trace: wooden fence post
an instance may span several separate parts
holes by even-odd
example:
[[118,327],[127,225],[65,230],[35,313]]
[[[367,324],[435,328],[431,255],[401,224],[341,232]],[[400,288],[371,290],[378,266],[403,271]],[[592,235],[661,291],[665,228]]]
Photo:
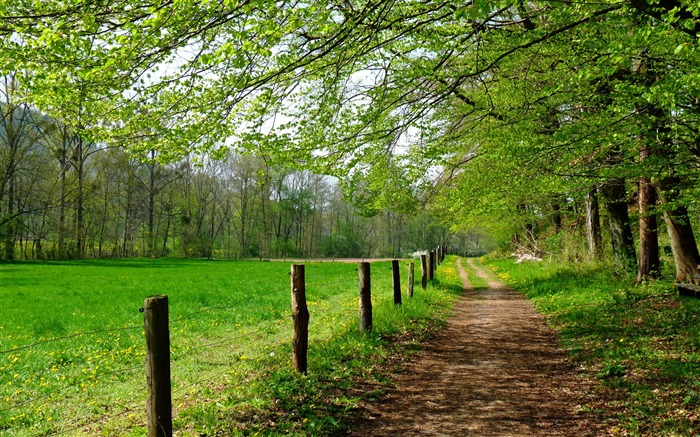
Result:
[[412,260],[410,263],[409,261],[408,277],[407,281],[408,283],[407,288],[407,292],[408,296],[412,298],[414,294],[414,263]]
[[428,268],[427,273],[428,271],[427,280],[429,281],[433,279],[434,273],[434,265],[435,259],[434,261],[435,256],[434,251],[430,251],[429,250],[427,259],[428,263]]
[[372,326],[372,314],[371,291],[370,268],[370,262],[361,262],[358,264],[359,280],[359,329],[361,333],[371,332]]
[[172,437],[172,410],[169,331],[168,314],[168,297],[164,295],[157,295],[146,298],[144,302],[144,329],[146,340],[146,373],[148,389],[147,409],[148,431],[148,437]]
[[394,259],[392,262],[393,286],[394,294],[394,305],[401,305],[402,303],[401,287],[400,282],[400,269],[398,260]]
[[305,290],[305,266],[302,264],[293,264],[291,272],[292,317],[294,322],[293,344],[293,365],[296,370],[301,373],[307,373],[307,368],[308,334],[309,313],[306,301]]
[[426,289],[427,285],[428,277],[428,272],[427,255],[423,254],[420,255],[421,265],[421,285],[423,289]]

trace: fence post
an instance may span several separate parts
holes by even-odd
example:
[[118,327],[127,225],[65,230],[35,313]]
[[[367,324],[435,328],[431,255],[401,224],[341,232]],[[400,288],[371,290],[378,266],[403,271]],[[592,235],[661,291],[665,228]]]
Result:
[[421,285],[423,289],[426,289],[427,285],[428,277],[428,272],[427,255],[423,254],[420,255],[421,265]]
[[414,263],[412,260],[410,263],[409,261],[408,279],[407,292],[408,296],[412,298],[414,293]]
[[294,323],[293,344],[293,356],[292,358],[294,369],[301,373],[307,373],[307,367],[308,335],[309,313],[306,301],[305,290],[305,266],[302,264],[293,264],[291,272],[292,315]]
[[401,287],[400,282],[400,269],[398,260],[394,259],[392,262],[393,287],[394,295],[394,305],[401,305],[402,303]]
[[168,297],[164,295],[157,295],[146,298],[144,302],[144,329],[146,340],[146,373],[148,389],[147,409],[148,431],[148,437],[172,437],[172,409],[170,363],[170,352],[168,310]]
[[370,262],[361,262],[358,264],[359,280],[359,329],[361,333],[371,332],[372,326],[372,314],[371,291],[370,268]]
[[433,279],[434,273],[434,265],[435,259],[434,261],[435,256],[434,251],[429,251],[428,254],[427,260],[428,264],[427,275],[427,280],[429,281]]

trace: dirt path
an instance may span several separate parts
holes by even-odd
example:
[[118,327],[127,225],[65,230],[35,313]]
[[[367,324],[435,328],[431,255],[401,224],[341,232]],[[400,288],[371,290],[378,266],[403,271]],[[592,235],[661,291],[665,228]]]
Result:
[[448,326],[427,344],[422,352],[409,363],[405,371],[396,376],[395,385],[383,401],[368,406],[369,419],[352,435],[374,435],[523,436],[574,436],[599,435],[590,418],[576,411],[590,386],[580,378],[567,360],[566,354],[558,346],[556,337],[527,300],[490,275],[471,259],[467,261],[478,275],[489,280],[488,289],[474,291],[459,259],[458,265],[465,287],[465,292],[457,304]]

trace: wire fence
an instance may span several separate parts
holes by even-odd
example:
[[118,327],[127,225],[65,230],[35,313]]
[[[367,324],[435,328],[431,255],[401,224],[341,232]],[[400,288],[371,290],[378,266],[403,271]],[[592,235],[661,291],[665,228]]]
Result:
[[[0,387],[0,435],[4,430],[21,429],[24,435],[66,435],[77,432],[95,432],[111,423],[128,419],[143,423],[145,411],[134,399],[145,399],[145,393],[134,391],[144,390],[145,377],[137,375],[144,370],[145,351],[143,325],[130,324],[125,326],[78,332],[13,346],[0,351]],[[255,291],[221,305],[203,306],[182,314],[176,310],[170,319],[171,357],[174,406],[190,391],[220,380],[222,376],[237,370],[246,354],[256,354],[261,361],[267,352],[254,351],[255,345],[276,349],[289,344],[292,330],[289,285],[281,286],[282,277],[247,285],[245,289]],[[347,313],[344,317],[352,318],[349,308],[356,306],[357,272],[349,268],[330,280],[312,276],[306,284],[310,307],[322,308],[330,319],[334,314]],[[69,412],[79,410],[87,398],[94,402],[93,417],[76,417]],[[72,344],[77,340],[82,340],[84,349],[94,355],[81,354]],[[129,333],[128,337],[117,337],[116,344],[110,344],[110,335]],[[33,355],[41,358],[31,363]],[[21,383],[20,372],[25,379]]]
[[0,351],[0,355],[5,355],[47,344],[80,337],[90,336],[98,334],[141,329],[141,326],[127,326],[119,328],[113,328],[82,332],[72,334],[39,341],[10,349]]

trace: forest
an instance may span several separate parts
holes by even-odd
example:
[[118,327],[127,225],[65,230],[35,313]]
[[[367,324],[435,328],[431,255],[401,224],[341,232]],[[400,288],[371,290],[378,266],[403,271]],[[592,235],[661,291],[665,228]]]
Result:
[[699,258],[697,244],[700,154],[700,76],[697,57],[700,8],[693,0],[559,1],[414,0],[314,1],[174,1],[128,0],[117,2],[19,0],[3,5],[0,28],[3,76],[1,222],[4,258],[185,255],[189,256],[398,255],[448,239],[446,231],[482,241],[484,231],[495,244],[539,255],[566,255],[572,260],[609,260],[616,271],[635,273],[639,282],[661,275],[663,257],[672,256],[676,280],[697,283]]
[[[93,143],[82,143],[66,127],[48,120],[25,103],[5,105],[0,124],[2,179],[0,228],[3,250],[0,254],[4,260],[56,260],[96,258],[155,257],[174,256],[235,259],[250,257],[340,257],[405,256],[420,248],[435,247],[447,238],[447,230],[434,222],[427,213],[408,214],[388,210],[370,213],[354,206],[335,178],[271,165],[263,158],[232,153],[220,158],[192,156],[164,164],[157,160],[155,149],[145,157],[135,156],[123,148]],[[473,251],[485,251],[478,241],[478,233],[470,232],[454,243]],[[5,81],[6,90],[12,90],[12,82]],[[13,103],[12,95],[5,94],[6,101]]]

